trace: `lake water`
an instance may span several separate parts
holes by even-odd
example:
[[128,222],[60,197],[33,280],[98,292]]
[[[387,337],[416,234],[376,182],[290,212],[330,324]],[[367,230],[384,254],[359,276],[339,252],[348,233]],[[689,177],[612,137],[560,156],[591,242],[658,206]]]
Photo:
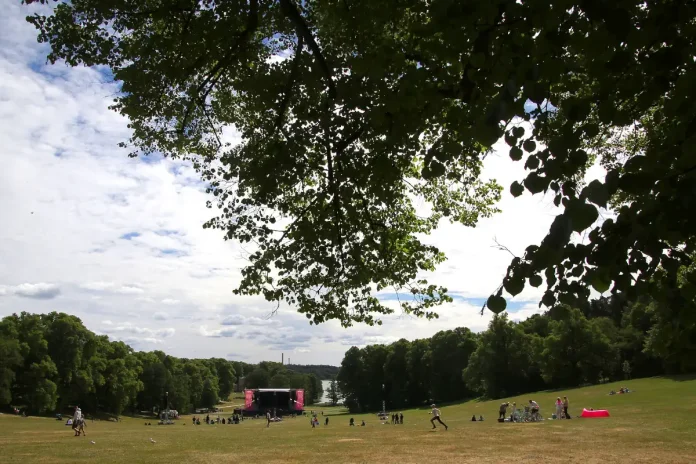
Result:
[[328,397],[328,393],[331,381],[329,380],[322,380],[323,395],[320,401],[320,403],[327,403],[330,401]]

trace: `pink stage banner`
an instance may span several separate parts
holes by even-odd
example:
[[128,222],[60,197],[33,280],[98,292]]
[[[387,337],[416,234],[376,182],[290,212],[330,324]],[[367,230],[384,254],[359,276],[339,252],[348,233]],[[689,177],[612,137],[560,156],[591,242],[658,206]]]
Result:
[[303,410],[304,406],[304,390],[300,389],[296,390],[296,396],[295,409],[298,410]]
[[252,408],[253,398],[253,391],[251,390],[245,390],[245,409],[250,409]]

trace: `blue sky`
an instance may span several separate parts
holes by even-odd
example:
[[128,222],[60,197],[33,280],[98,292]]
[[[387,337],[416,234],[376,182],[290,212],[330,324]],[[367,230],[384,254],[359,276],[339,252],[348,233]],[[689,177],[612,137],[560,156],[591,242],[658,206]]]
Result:
[[[500,214],[483,221],[474,229],[446,223],[426,240],[445,251],[449,259],[427,278],[450,289],[455,301],[441,308],[439,320],[429,322],[398,313],[388,317],[380,328],[360,326],[345,330],[334,322],[310,327],[305,317],[284,305],[271,317],[274,306],[257,297],[233,296],[248,252],[237,244],[224,241],[220,232],[201,228],[213,213],[205,207],[207,197],[198,177],[189,165],[157,157],[131,159],[117,144],[129,138],[128,122],[108,108],[119,89],[106,70],[45,65],[46,47],[36,42],[36,33],[23,17],[42,6],[22,6],[18,0],[0,0],[0,137],[0,210],[4,213],[0,235],[0,317],[19,311],[41,312],[62,311],[80,316],[89,329],[127,342],[141,350],[161,349],[176,356],[197,357],[219,356],[254,361],[280,359],[281,351],[298,363],[339,363],[348,346],[427,337],[440,330],[465,326],[477,331],[485,328],[492,315],[479,313],[484,300],[501,282],[511,256],[494,248],[494,238],[518,254],[543,237],[557,211],[550,198],[527,196],[514,200],[507,194],[507,185],[524,177],[523,163],[512,163],[503,149],[486,158],[484,176],[495,178],[506,187]],[[511,317],[520,320],[539,311],[537,304],[542,289],[528,289],[509,302]],[[239,140],[235,132],[225,131],[226,141]],[[384,302],[395,305],[393,296],[385,295]]]

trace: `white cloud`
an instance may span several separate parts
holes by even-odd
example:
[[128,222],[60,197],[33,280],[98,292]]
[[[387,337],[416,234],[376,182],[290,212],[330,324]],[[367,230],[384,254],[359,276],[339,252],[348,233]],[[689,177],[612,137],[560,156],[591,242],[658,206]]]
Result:
[[54,284],[46,283],[25,283],[13,286],[6,286],[0,287],[0,296],[5,295],[15,295],[21,297],[40,300],[46,300],[56,298],[61,292],[60,287]]
[[169,338],[174,336],[176,332],[176,328],[161,328],[155,329],[140,327],[128,322],[117,325],[107,324],[107,327],[102,329],[102,332],[117,337],[125,337],[129,335],[127,334],[140,336],[139,339],[150,338],[159,340],[163,338]]
[[101,324],[106,325],[113,325],[113,322],[110,320],[105,320],[101,322],[103,323]]
[[153,314],[153,319],[162,321],[165,320],[169,319],[169,315],[167,313],[163,312],[157,312]]
[[103,291],[110,290],[116,286],[113,282],[89,282],[80,285],[80,288],[87,290],[94,291]]
[[236,337],[239,335],[236,329],[225,328],[221,329],[209,330],[208,331],[207,326],[204,325],[199,327],[199,334],[204,337],[210,337],[214,338],[225,337]]
[[127,286],[122,286],[117,289],[116,292],[122,294],[131,295],[136,294],[140,294],[144,293],[144,290],[138,287],[134,286],[130,286],[126,285]]
[[280,321],[276,319],[266,318],[252,317],[248,317],[236,314],[235,315],[225,316],[221,322],[222,325],[233,326],[280,326]]
[[167,305],[175,305],[179,303],[180,301],[175,299],[171,299],[167,298],[162,300],[161,303]]

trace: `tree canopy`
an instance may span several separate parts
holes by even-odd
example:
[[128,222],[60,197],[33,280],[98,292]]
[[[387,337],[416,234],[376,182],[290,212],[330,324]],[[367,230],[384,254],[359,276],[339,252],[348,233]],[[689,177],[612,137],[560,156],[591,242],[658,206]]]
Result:
[[[446,289],[422,279],[422,271],[430,271],[446,257],[421,239],[444,219],[470,226],[493,213],[502,188],[493,180],[481,179],[482,160],[497,140],[504,138],[513,162],[525,163],[526,177],[508,186],[512,195],[551,193],[564,212],[556,217],[545,239],[512,261],[498,291],[488,299],[488,308],[497,313],[505,309],[503,290],[514,297],[527,286],[547,286],[542,303],[548,306],[587,300],[590,290],[641,293],[676,280],[681,266],[691,270],[681,286],[665,285],[691,301],[696,293],[696,271],[690,266],[694,250],[696,169],[696,61],[696,5],[682,1],[596,0],[402,0],[398,2],[291,0],[59,0],[50,13],[27,17],[51,48],[48,60],[72,65],[107,66],[123,87],[112,107],[130,120],[132,156],[160,154],[191,160],[208,186],[216,216],[204,226],[224,230],[226,238],[255,244],[237,292],[293,305],[314,324],[337,318],[344,326],[356,322],[379,323],[379,315],[394,311],[377,300],[374,292],[390,287],[413,295],[400,303],[405,312],[436,318],[435,306],[449,300]],[[606,178],[583,185],[583,173],[596,160],[607,168]],[[241,143],[231,146],[224,134],[233,128],[241,133]],[[416,211],[414,198],[425,199],[428,212]],[[600,210],[610,205],[616,214],[600,219]]]

